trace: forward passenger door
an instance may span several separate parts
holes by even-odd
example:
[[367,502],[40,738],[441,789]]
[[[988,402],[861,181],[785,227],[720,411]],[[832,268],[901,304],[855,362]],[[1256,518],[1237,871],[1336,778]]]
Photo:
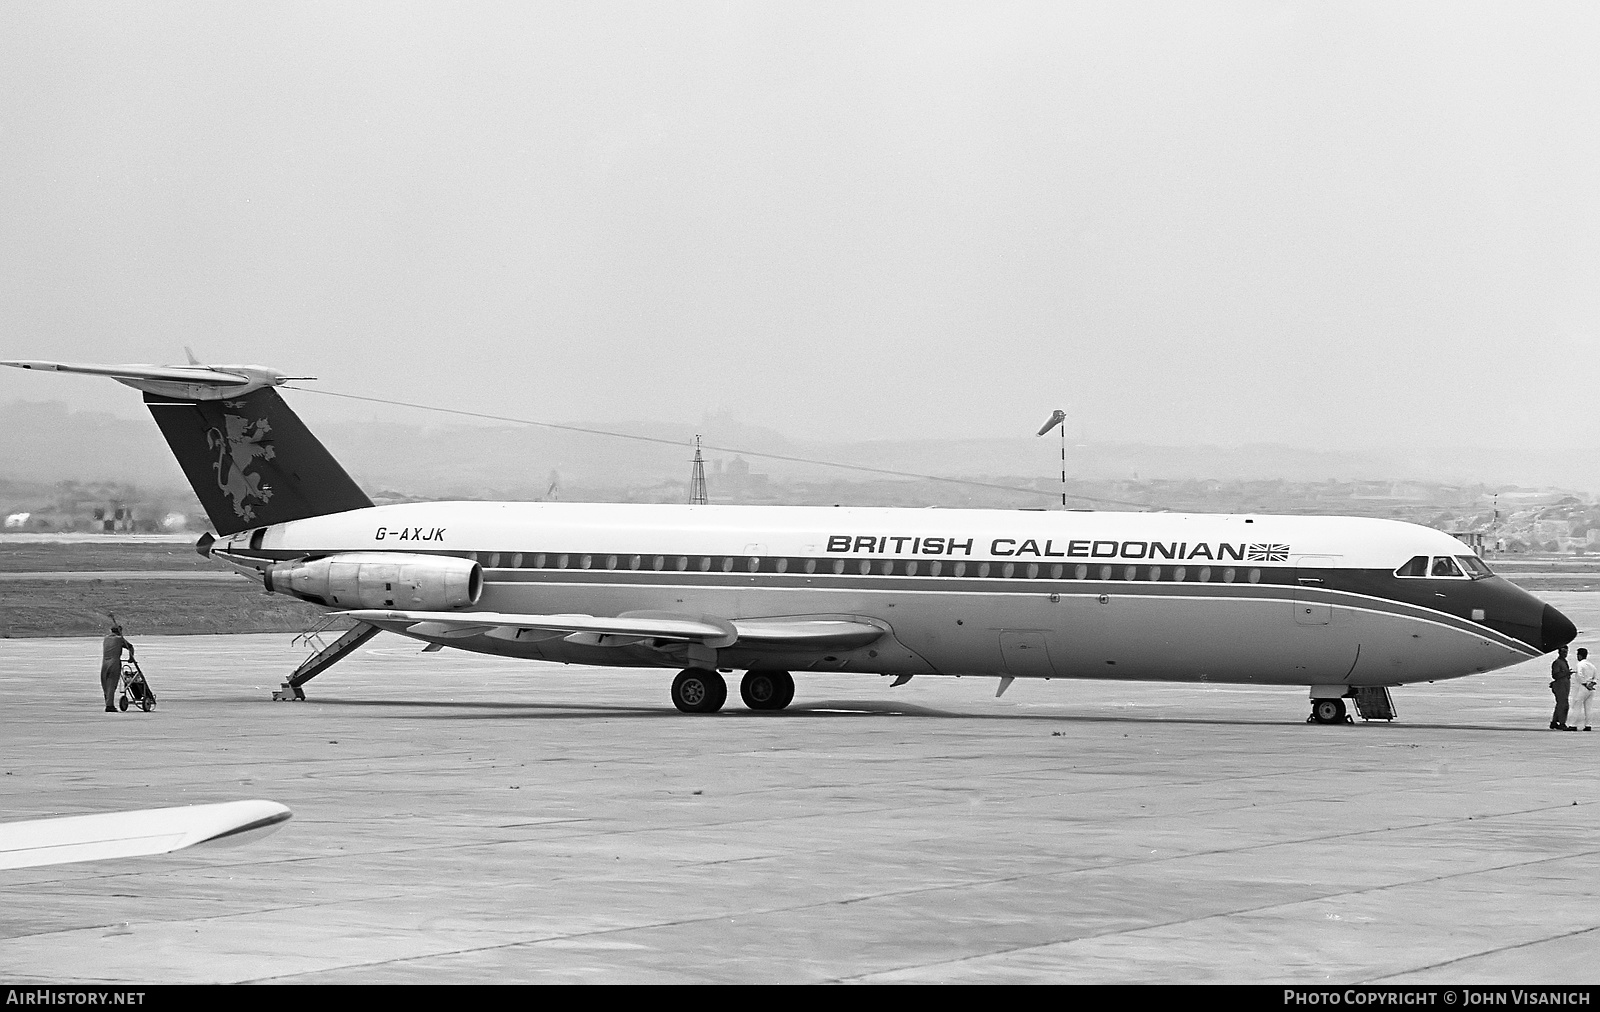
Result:
[[1338,561],[1332,556],[1307,556],[1296,557],[1294,595],[1294,617],[1297,624],[1304,626],[1327,626],[1331,620],[1331,605],[1324,596],[1316,592],[1325,588],[1326,574]]

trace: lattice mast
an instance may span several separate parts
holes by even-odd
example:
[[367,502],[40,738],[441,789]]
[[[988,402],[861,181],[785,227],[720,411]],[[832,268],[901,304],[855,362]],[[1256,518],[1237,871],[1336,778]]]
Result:
[[1061,504],[1063,509],[1067,509],[1066,455],[1065,413],[1062,409],[1056,409],[1048,420],[1038,431],[1038,436],[1043,436],[1053,428],[1059,427],[1061,438],[1060,460]]
[[1067,508],[1066,441],[1064,421],[1059,426],[1061,438],[1060,443],[1060,460],[1061,468],[1060,472],[1061,492],[1061,505],[1064,510]]
[[708,493],[703,459],[701,449],[701,437],[698,433],[695,437],[695,446],[689,491],[689,505],[708,505]]

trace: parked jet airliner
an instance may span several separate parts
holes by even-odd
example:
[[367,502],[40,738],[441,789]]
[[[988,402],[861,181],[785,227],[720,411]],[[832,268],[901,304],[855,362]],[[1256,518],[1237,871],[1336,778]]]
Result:
[[741,698],[754,709],[783,709],[795,694],[794,672],[857,672],[898,676],[997,676],[1002,693],[1014,678],[1100,678],[1309,686],[1313,720],[1338,723],[1356,689],[1482,673],[1542,655],[1575,638],[1575,626],[1561,613],[1499,577],[1456,538],[1413,524],[1365,518],[1153,513],[487,502],[433,502],[375,506],[273,389],[288,377],[257,366],[107,366],[21,361],[2,363],[28,369],[106,375],[139,390],[216,528],[197,548],[284,593],[346,614],[361,623],[335,646],[347,651],[381,630],[477,652],[580,664],[677,668],[670,698],[684,712],[715,712],[727,699],[723,672],[742,670]]

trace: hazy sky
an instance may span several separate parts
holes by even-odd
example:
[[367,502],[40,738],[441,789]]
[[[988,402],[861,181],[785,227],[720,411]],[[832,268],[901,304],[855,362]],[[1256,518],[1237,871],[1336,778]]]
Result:
[[[1592,3],[572,3],[50,4],[0,2],[0,358],[179,362],[186,343],[211,362],[249,361],[316,375],[331,389],[568,421],[644,418],[692,422],[715,410],[805,438],[1030,434],[1058,404],[1093,438],[1171,443],[1272,441],[1341,448],[1451,443],[1600,445],[1600,6]],[[105,382],[0,371],[0,399],[54,399],[139,412],[137,393]]]

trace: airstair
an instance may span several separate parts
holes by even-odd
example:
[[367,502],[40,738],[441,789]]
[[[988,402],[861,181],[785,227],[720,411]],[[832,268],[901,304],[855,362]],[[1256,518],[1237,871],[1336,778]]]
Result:
[[1363,720],[1393,720],[1398,716],[1387,686],[1359,686],[1354,688],[1354,699],[1357,710]]
[[315,626],[295,637],[292,645],[308,647],[312,652],[272,695],[273,701],[302,701],[306,698],[301,686],[361,646],[381,631],[378,627],[365,623],[358,623],[338,636],[331,644],[325,638],[333,632],[333,626],[341,620],[339,615],[327,615]]

